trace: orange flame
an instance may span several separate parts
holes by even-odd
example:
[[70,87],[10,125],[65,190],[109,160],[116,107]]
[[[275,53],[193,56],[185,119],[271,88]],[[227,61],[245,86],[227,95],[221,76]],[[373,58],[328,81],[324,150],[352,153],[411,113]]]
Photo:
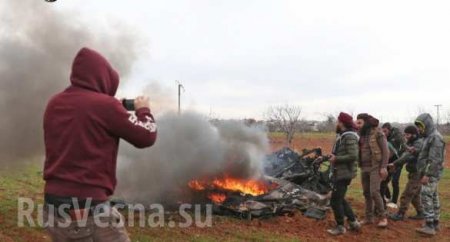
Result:
[[196,190],[205,190],[205,188],[204,184],[201,184],[203,183],[197,180],[191,180],[193,181],[189,181],[188,186],[193,189]]
[[[251,179],[246,179],[234,178],[226,175],[220,178],[215,178],[209,181],[203,180],[193,180],[188,183],[188,185],[191,189],[198,190],[204,190],[207,188],[218,190],[224,190],[238,192],[249,195],[256,196],[261,195],[267,193],[271,189],[275,187],[261,180]],[[214,201],[218,201],[225,200],[226,197],[225,194],[221,194],[220,199],[218,195],[214,195],[214,199],[212,199],[213,195],[211,193],[209,199]]]
[[219,203],[217,204],[223,203],[226,199],[226,195],[221,193],[212,193],[207,196],[211,201],[215,202],[213,203]]
[[247,180],[240,179],[228,177],[224,177],[223,179],[214,179],[212,182],[215,188],[220,188],[226,190],[234,191],[255,196],[264,194],[268,192],[269,188],[264,182],[256,180],[251,179]]

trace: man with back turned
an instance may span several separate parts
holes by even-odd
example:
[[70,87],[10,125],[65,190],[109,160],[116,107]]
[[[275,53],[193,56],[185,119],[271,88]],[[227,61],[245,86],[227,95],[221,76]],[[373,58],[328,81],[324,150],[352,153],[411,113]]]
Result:
[[[44,170],[45,190],[45,210],[46,214],[44,218],[47,223],[47,230],[50,234],[53,241],[102,241],[115,242],[130,241],[123,225],[123,217],[118,211],[107,203],[108,199],[114,192],[116,185],[116,162],[119,143],[121,138],[139,148],[144,148],[154,145],[156,138],[156,125],[149,108],[149,99],[145,97],[139,97],[134,100],[135,112],[131,115],[114,96],[119,84],[119,75],[104,57],[95,51],[84,47],[78,53],[73,62],[69,87],[52,97],[47,106],[44,117],[44,134],[46,153]],[[100,221],[108,226],[99,226],[95,221]],[[77,223],[83,218],[87,218],[86,223]]]

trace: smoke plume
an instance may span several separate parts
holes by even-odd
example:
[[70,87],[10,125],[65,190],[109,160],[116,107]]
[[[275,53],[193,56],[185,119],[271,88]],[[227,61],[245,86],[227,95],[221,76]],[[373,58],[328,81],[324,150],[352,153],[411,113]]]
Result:
[[198,114],[190,112],[179,116],[170,112],[157,120],[158,126],[158,138],[155,146],[145,150],[137,150],[126,144],[121,151],[121,160],[119,170],[119,191],[117,195],[124,198],[128,201],[139,202],[170,202],[179,201],[177,196],[182,194],[178,189],[186,189],[187,182],[192,179],[218,175],[224,172],[236,177],[251,177],[261,174],[261,163],[268,148],[267,136],[263,130],[257,127],[249,127],[240,122],[234,121],[223,121],[215,125],[211,123],[204,117]]
[[[120,26],[114,26],[114,29],[102,28],[102,32],[93,32],[95,28],[88,23],[84,23],[78,18],[76,13],[64,14],[55,9],[57,5],[35,0],[24,0],[18,1],[0,0],[0,110],[2,118],[0,120],[0,165],[4,167],[14,164],[23,164],[23,161],[37,155],[43,155],[42,118],[46,103],[51,96],[68,86],[71,63],[78,50],[84,46],[90,47],[98,50],[106,56],[118,70],[122,77],[128,73],[139,52],[139,45],[135,34]],[[91,30],[85,27],[89,26]]]
[[[68,86],[71,63],[78,50],[85,46],[98,50],[108,58],[121,75],[122,80],[127,75],[142,49],[140,38],[127,27],[118,25],[103,27],[101,31],[78,17],[76,13],[63,13],[55,9],[57,5],[35,0],[24,0],[18,1],[0,0],[0,111],[2,115],[0,122],[0,163],[2,167],[20,164],[33,157],[42,157],[44,153],[42,127],[42,119],[46,104],[50,97]],[[164,196],[177,188],[184,187],[190,179],[217,174],[225,170],[236,176],[246,177],[256,175],[260,170],[260,162],[267,149],[267,138],[261,130],[235,122],[223,122],[213,125],[199,114],[187,113],[179,116],[169,112],[161,116],[157,114],[174,105],[166,89],[155,83],[149,85],[144,92],[149,94],[156,108],[152,108],[158,117],[159,133],[156,145],[150,149],[138,150],[124,144],[120,152],[119,173],[120,192],[127,200],[142,201],[161,201]]]

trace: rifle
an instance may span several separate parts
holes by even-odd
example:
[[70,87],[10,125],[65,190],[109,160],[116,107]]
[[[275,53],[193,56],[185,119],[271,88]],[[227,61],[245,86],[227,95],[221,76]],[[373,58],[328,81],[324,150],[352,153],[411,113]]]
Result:
[[[313,170],[316,172],[318,172],[322,163],[326,161],[329,161],[331,157],[331,155],[326,155],[328,156],[322,156],[317,158],[313,163],[315,169]],[[329,186],[333,189],[334,186],[333,181],[334,174],[336,170],[336,169],[332,163],[330,161],[329,168]]]

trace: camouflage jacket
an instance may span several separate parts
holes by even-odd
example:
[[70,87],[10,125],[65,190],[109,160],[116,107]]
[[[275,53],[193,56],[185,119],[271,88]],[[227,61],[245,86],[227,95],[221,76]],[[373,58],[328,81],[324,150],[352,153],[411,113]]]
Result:
[[424,125],[425,129],[422,149],[421,150],[418,157],[418,168],[421,174],[429,177],[435,181],[440,180],[443,170],[443,164],[445,157],[445,143],[442,136],[438,131],[430,115],[426,113],[419,115],[415,122]]

